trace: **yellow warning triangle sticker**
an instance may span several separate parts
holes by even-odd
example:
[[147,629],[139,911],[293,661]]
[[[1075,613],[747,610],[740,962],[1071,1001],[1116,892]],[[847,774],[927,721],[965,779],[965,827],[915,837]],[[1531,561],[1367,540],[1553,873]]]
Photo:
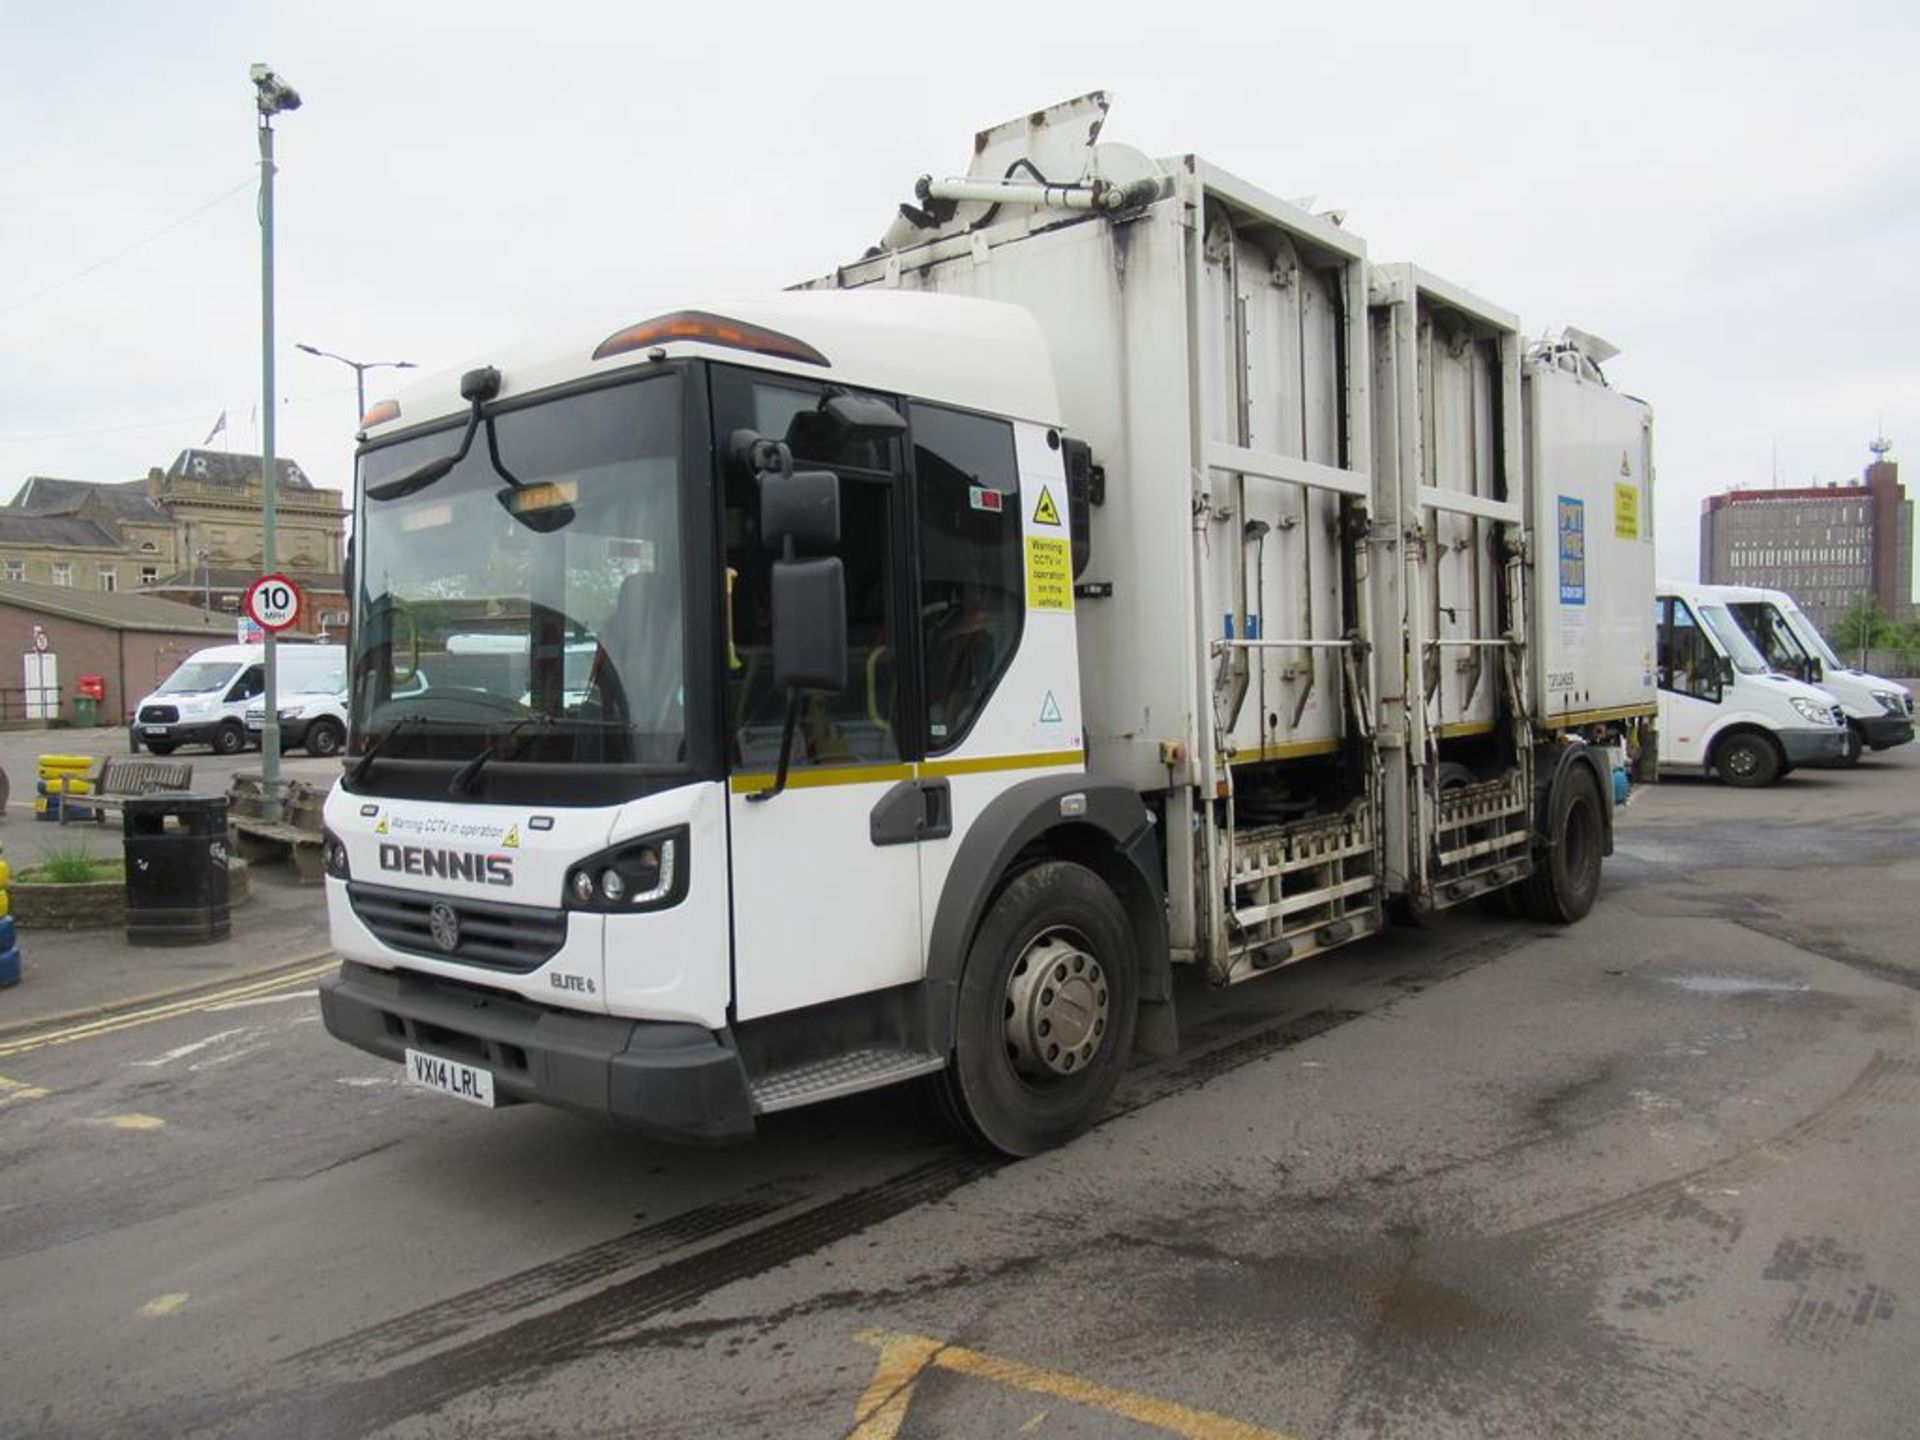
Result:
[[1061,520],[1050,490],[1043,486],[1033,517],[1033,523],[1057,527],[1061,525]]
[[389,831],[388,817],[382,815],[374,828],[374,833],[381,835],[387,835]]
[[520,838],[517,824],[509,826],[501,841],[503,847],[516,848],[520,845]]

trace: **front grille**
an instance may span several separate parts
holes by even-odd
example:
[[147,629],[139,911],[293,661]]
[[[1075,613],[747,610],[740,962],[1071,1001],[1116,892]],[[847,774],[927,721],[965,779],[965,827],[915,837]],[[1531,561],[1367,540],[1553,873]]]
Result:
[[[567,937],[565,911],[443,896],[351,882],[347,893],[356,916],[384,944],[404,952],[524,974],[536,969],[559,950]],[[458,943],[450,952],[435,940],[431,920],[433,906],[444,902],[453,912],[458,924]]]
[[142,723],[167,724],[175,723],[180,719],[177,707],[170,705],[156,705],[143,705],[138,712],[138,720]]

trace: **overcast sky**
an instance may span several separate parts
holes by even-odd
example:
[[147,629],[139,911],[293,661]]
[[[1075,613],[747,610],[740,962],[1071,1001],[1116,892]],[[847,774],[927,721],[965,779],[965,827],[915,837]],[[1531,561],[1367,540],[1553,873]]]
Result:
[[578,324],[622,325],[688,299],[776,288],[860,255],[922,172],[962,174],[975,129],[1097,87],[1115,94],[1106,136],[1158,155],[1195,151],[1275,193],[1343,209],[1376,260],[1413,260],[1519,313],[1532,333],[1577,323],[1622,347],[1609,374],[1655,406],[1662,570],[1694,574],[1700,497],[1744,482],[1797,484],[1856,477],[1875,431],[1920,446],[1920,105],[1909,74],[1920,23],[1912,4],[1475,4],[1070,6],[708,5],[123,3],[41,5],[11,0],[0,82],[0,497],[31,475],[131,479],[203,440],[224,410],[229,449],[257,449],[259,255],[250,61],[271,63],[307,102],[278,123],[279,450],[324,485],[347,486],[355,415],[351,372],[293,350],[298,340],[359,358],[447,366]]

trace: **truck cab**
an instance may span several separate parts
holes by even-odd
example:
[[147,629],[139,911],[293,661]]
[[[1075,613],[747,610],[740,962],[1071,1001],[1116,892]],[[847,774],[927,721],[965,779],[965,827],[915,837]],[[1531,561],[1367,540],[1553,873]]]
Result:
[[1848,731],[1841,710],[1826,692],[1776,671],[1748,637],[1715,587],[1663,581],[1656,586],[1657,670],[1660,709],[1659,760],[1661,768],[1712,774],[1734,787],[1763,787],[1800,766],[1837,763],[1845,751]]
[[1776,670],[1812,684],[1829,694],[1844,710],[1849,733],[1839,765],[1852,766],[1867,749],[1878,751],[1912,742],[1914,736],[1912,692],[1896,682],[1846,666],[1787,592],[1756,587],[1714,586],[1749,637]]

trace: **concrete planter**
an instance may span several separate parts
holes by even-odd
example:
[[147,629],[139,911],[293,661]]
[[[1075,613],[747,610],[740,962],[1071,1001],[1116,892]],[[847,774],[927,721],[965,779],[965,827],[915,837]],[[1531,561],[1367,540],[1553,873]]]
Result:
[[[120,879],[62,884],[14,880],[7,886],[12,915],[21,930],[74,930],[124,928],[126,922],[125,882]],[[229,906],[238,905],[250,896],[250,875],[245,863],[234,859],[229,865]]]

